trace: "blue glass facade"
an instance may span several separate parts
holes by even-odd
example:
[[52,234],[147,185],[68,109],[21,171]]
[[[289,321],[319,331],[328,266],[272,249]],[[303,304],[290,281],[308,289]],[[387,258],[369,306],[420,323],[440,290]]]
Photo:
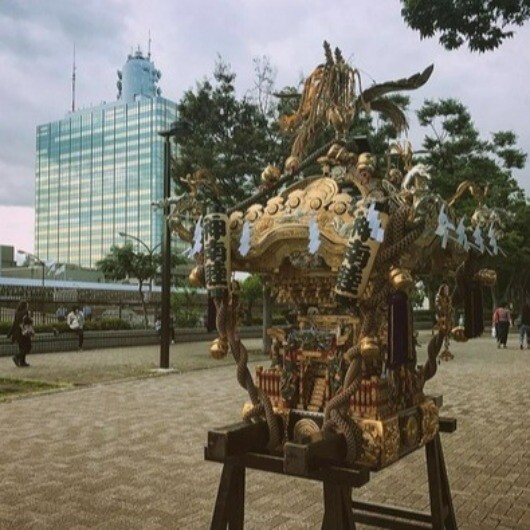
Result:
[[125,243],[118,233],[125,232],[143,241],[152,248],[160,243],[162,235],[162,212],[152,210],[151,203],[163,197],[163,139],[157,133],[167,129],[176,118],[176,104],[159,96],[149,97],[135,95],[133,100],[107,104],[69,114],[65,119],[37,127],[35,252],[41,259],[90,267],[107,254],[112,245]]

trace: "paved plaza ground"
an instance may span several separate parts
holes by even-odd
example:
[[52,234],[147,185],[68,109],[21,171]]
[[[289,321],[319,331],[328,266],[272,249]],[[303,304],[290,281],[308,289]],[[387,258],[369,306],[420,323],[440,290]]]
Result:
[[[203,461],[203,447],[208,429],[237,421],[246,396],[236,383],[233,365],[137,379],[157,363],[157,347],[145,347],[30,356],[31,368],[23,372],[23,376],[52,380],[54,371],[82,374],[75,389],[14,399],[0,402],[0,529],[208,529],[222,466]],[[530,350],[520,351],[513,335],[508,350],[497,350],[492,340],[484,338],[451,347],[456,359],[440,366],[437,376],[427,386],[431,393],[444,393],[444,415],[458,418],[458,431],[442,438],[459,528],[464,529],[530,529],[530,383]],[[322,514],[322,493],[320,483],[250,471],[247,475],[246,529],[320,529]],[[424,451],[419,451],[373,476],[368,485],[353,493],[362,499],[428,510]],[[184,363],[190,369],[196,367],[189,359],[207,359],[208,343],[172,345],[172,366]],[[113,378],[95,376],[125,363],[135,369],[121,373],[122,381],[86,384]],[[9,358],[0,358],[0,376],[21,376]],[[259,341],[245,341],[251,347],[259,347]],[[427,336],[422,334],[424,345],[419,354],[424,355]]]

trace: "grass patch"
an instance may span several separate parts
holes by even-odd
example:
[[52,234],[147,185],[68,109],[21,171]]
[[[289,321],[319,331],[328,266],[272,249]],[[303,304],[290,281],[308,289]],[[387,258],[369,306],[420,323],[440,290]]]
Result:
[[65,388],[69,386],[63,383],[52,383],[41,381],[28,380],[0,377],[0,400],[15,396],[16,395],[36,393]]

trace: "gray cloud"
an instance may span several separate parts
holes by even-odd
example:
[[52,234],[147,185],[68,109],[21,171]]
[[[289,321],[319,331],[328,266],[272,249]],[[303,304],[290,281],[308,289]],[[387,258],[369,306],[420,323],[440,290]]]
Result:
[[62,40],[69,42],[78,42],[80,46],[92,46],[94,51],[103,50],[108,38],[112,38],[120,24],[122,18],[118,12],[112,9],[112,2],[106,2],[102,0],[88,0],[83,2],[63,0],[55,0],[48,2],[42,2],[38,0],[28,1],[4,0],[0,6],[0,26],[3,38],[0,50],[6,49],[24,59],[29,54],[35,56],[55,54],[64,52],[56,47]]
[[[242,93],[251,87],[254,77],[252,60],[254,56],[268,55],[278,72],[277,85],[297,84],[301,72],[307,74],[323,59],[322,40],[327,39],[340,48],[361,71],[365,85],[413,74],[434,61],[435,71],[430,82],[413,96],[413,104],[417,109],[425,98],[455,97],[468,106],[483,137],[496,130],[512,129],[519,135],[520,147],[530,153],[530,130],[526,118],[530,113],[529,80],[530,26],[518,30],[515,37],[494,53],[478,55],[462,50],[447,52],[434,41],[421,41],[416,33],[408,29],[401,18],[399,2],[296,0],[266,0],[213,2],[205,0],[159,0],[148,3],[131,0],[56,0],[45,2],[38,0],[3,0],[0,4],[0,65],[4,79],[0,87],[0,204],[33,205],[35,128],[38,124],[60,119],[70,110],[72,51],[75,41],[77,58],[77,107],[85,106],[115,99],[116,69],[121,68],[132,48],[140,44],[145,51],[151,30],[153,59],[162,72],[161,88],[166,97],[176,100],[199,79],[211,75],[218,52],[238,73],[237,86]],[[411,135],[417,149],[425,131],[419,130],[413,117]],[[530,192],[530,179],[527,171],[517,174],[521,184]]]

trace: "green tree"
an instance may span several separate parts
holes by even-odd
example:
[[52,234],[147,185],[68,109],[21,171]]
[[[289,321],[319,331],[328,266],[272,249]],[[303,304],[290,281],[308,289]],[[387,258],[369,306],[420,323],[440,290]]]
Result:
[[249,91],[249,99],[257,108],[259,113],[265,118],[268,127],[264,130],[268,142],[267,155],[270,164],[275,164],[280,167],[289,153],[291,146],[291,138],[280,130],[279,117],[295,111],[298,103],[299,96],[297,88],[293,86],[284,86],[280,93],[275,91],[276,69],[271,65],[270,60],[267,56],[253,58],[255,79],[253,89]]
[[530,234],[528,229],[530,221],[530,204],[526,202],[520,202],[513,205],[510,210],[512,214],[504,239],[500,243],[506,254],[506,258],[498,260],[492,260],[492,266],[498,270],[498,281],[496,287],[492,292],[492,304],[505,300],[514,304],[517,312],[524,302],[529,300],[530,296]]
[[255,302],[259,302],[262,300],[263,290],[263,285],[261,277],[257,275],[251,275],[244,280],[241,285],[241,298],[244,303],[245,324],[250,325],[252,324],[252,312]]
[[177,292],[171,294],[171,307],[172,311],[175,316],[176,327],[196,327],[201,318],[203,311],[204,303],[200,301],[198,294],[197,289],[188,287],[183,287]]
[[[450,198],[461,181],[470,180],[482,188],[488,187],[488,202],[500,208],[510,208],[514,203],[524,201],[524,194],[514,177],[512,171],[525,167],[526,155],[516,146],[517,136],[511,131],[494,132],[488,140],[482,139],[472,120],[469,112],[463,104],[453,99],[426,100],[417,114],[421,126],[430,127],[431,133],[424,136],[423,147],[430,153],[424,161],[436,169],[433,176],[433,185],[443,198]],[[455,207],[460,214],[470,214],[476,205],[477,201],[466,195]]]
[[[352,136],[366,136],[372,150],[374,154],[381,155],[385,153],[390,143],[398,138],[400,133],[387,115],[382,113],[362,112],[357,118],[351,132]],[[409,111],[410,99],[407,95],[396,93],[380,99],[387,101],[396,106],[405,114]]]
[[436,34],[440,34],[439,41],[448,50],[456,49],[466,43],[471,51],[484,52],[498,48],[505,39],[513,37],[514,33],[512,27],[521,26],[530,18],[530,0],[401,0],[402,6],[401,12],[406,23],[413,29],[419,31],[422,38],[431,38]]
[[[421,161],[433,167],[432,188],[445,199],[451,198],[462,181],[471,181],[475,187],[475,198],[470,194],[464,195],[455,203],[454,208],[459,216],[466,215],[468,220],[480,199],[489,206],[504,210],[505,237],[500,243],[509,258],[498,257],[489,259],[489,264],[498,271],[498,283],[492,294],[494,303],[497,297],[511,299],[514,293],[528,288],[529,255],[525,249],[530,247],[530,235],[527,227],[523,223],[528,221],[528,205],[523,192],[513,175],[513,169],[523,169],[527,157],[517,146],[517,136],[511,131],[494,132],[489,139],[483,139],[476,128],[466,107],[455,99],[442,99],[434,101],[428,99],[417,113],[420,124],[430,129],[430,133],[426,135],[422,146],[429,152]],[[425,282],[429,297],[433,299],[435,280]]]
[[[186,92],[178,105],[180,117],[192,123],[192,133],[179,143],[179,155],[175,163],[177,186],[181,189],[186,186],[184,180],[186,175],[192,175],[201,170],[208,181],[214,181],[223,205],[229,207],[252,194],[259,188],[261,172],[269,164],[278,164],[281,158],[280,154],[282,143],[272,124],[272,110],[269,103],[265,104],[262,93],[261,109],[250,93],[239,98],[236,93],[235,84],[236,75],[225,62],[219,59],[215,67],[213,82],[207,79],[198,83],[195,89]],[[207,193],[202,198],[210,199],[215,192],[213,188],[199,189],[199,193]],[[262,92],[270,87],[262,80]],[[264,76],[270,76],[270,72],[265,72]]]
[[147,328],[148,326],[146,301],[143,286],[146,282],[151,282],[155,275],[160,261],[158,256],[150,253],[135,252],[131,243],[127,243],[122,246],[113,245],[110,250],[109,254],[96,263],[96,268],[102,272],[106,279],[117,281],[130,278],[136,278],[138,282],[138,290],[143,309],[145,326]]

